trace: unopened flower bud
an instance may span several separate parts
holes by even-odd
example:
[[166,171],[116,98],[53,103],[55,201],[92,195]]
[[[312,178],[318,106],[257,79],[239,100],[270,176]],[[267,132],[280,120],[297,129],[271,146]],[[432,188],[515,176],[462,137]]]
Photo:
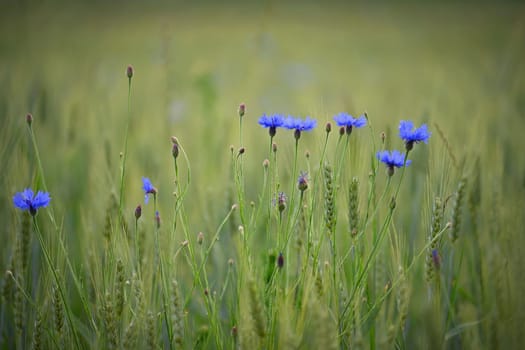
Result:
[[327,122],[325,128],[326,132],[329,133],[331,132],[332,128],[332,124],[329,122]]
[[272,150],[275,154],[277,151],[277,145],[278,144],[274,143],[272,145]]
[[280,270],[284,265],[284,257],[282,252],[281,252],[278,257],[277,261],[277,265]]
[[134,73],[134,69],[132,65],[128,65],[126,70],[126,74],[129,79],[131,79],[132,78]]
[[197,236],[197,243],[200,245],[202,245],[204,238],[204,234],[201,232],[199,232]]
[[137,220],[141,217],[142,211],[141,205],[138,205],[135,210],[135,217]]
[[243,117],[245,113],[246,109],[246,107],[245,103],[241,103],[239,106],[238,111],[240,117]]
[[246,148],[243,147],[239,148],[238,153],[238,155],[241,155],[245,153],[245,149]]
[[32,125],[33,117],[31,113],[28,113],[26,116],[26,121],[29,126],[31,126]]
[[179,147],[178,143],[173,143],[172,148],[172,154],[175,160],[179,155]]
[[287,200],[286,196],[284,192],[279,192],[278,197],[278,209],[281,214],[285,209],[286,207],[286,200]]
[[234,260],[235,259],[232,258],[228,259],[228,264],[229,266],[233,266],[234,264]]
[[381,132],[380,136],[382,143],[383,144],[384,144],[386,139],[386,135],[385,132]]
[[267,169],[269,166],[269,160],[267,159],[265,159],[262,164],[265,169]]
[[343,126],[342,125],[339,129],[339,135],[342,136],[344,135],[345,131],[345,127]]
[[308,187],[308,182],[307,173],[302,171],[301,170],[300,175],[298,178],[298,182],[297,184],[298,188],[301,192],[305,191]]

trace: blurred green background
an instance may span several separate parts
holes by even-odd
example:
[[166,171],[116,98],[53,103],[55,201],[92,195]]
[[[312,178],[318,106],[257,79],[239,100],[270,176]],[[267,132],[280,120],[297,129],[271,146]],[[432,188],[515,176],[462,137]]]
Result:
[[[405,119],[428,123],[433,134],[430,145],[413,153],[412,184],[403,188],[405,199],[414,190],[419,192],[411,209],[400,211],[407,222],[422,213],[423,191],[438,192],[437,188],[422,188],[429,168],[433,179],[450,176],[452,189],[461,172],[480,171],[483,216],[499,218],[498,225],[508,219],[508,225],[499,228],[510,246],[519,232],[525,197],[525,141],[525,6],[518,3],[386,2],[347,4],[341,3],[303,2],[153,3],[129,2],[77,4],[12,2],[0,3],[0,183],[0,235],[13,243],[17,225],[11,195],[33,184],[36,166],[25,122],[25,114],[32,113],[47,183],[71,249],[82,249],[76,234],[100,236],[109,199],[119,189],[119,156],[124,144],[124,131],[129,121],[129,136],[125,208],[131,220],[134,207],[143,201],[140,176],[148,176],[159,189],[160,207],[168,209],[172,203],[173,173],[170,136],[176,135],[188,154],[192,168],[190,194],[184,203],[195,231],[213,232],[231,205],[230,145],[239,148],[237,106],[244,101],[248,107],[243,126],[246,163],[247,200],[256,200],[262,179],[262,162],[268,153],[268,134],[256,123],[260,114],[278,112],[317,118],[319,129],[301,139],[301,147],[318,157],[324,137],[323,126],[336,113],[345,111],[357,116],[366,111],[377,134],[385,130],[391,139],[396,139],[398,121]],[[282,148],[282,178],[286,181],[292,172],[283,165],[293,157],[293,137],[279,130],[276,140]],[[128,63],[135,67],[131,92],[131,116],[127,111],[128,80],[125,74]],[[11,245],[0,246],[0,268],[5,271]],[[353,172],[366,176],[370,163],[362,163]],[[514,263],[523,254],[519,244],[515,244]],[[450,152],[458,168],[450,174]],[[356,133],[356,140],[365,140],[369,135]]]
[[[130,211],[142,200],[140,176],[149,176],[159,189],[161,203],[169,202],[173,179],[169,137],[176,134],[187,151],[193,169],[190,208],[198,210],[197,217],[221,217],[228,208],[225,191],[230,178],[229,161],[230,145],[239,148],[237,106],[245,101],[248,111],[244,121],[245,144],[250,160],[246,174],[251,197],[256,197],[255,184],[261,183],[260,164],[267,155],[267,133],[255,123],[260,114],[278,112],[317,117],[320,127],[336,113],[344,110],[357,116],[366,110],[377,132],[389,129],[394,137],[400,118],[429,123],[434,133],[433,143],[443,144],[436,132],[436,122],[445,134],[461,168],[464,161],[471,165],[480,156],[484,185],[510,202],[519,199],[525,185],[525,159],[522,155],[525,106],[525,12],[522,4],[457,3],[365,3],[355,4],[302,2],[205,3],[158,3],[148,6],[141,3],[79,4],[5,2],[1,5],[0,36],[0,115],[2,123],[0,149],[2,199],[0,203],[2,221],[10,222],[11,194],[31,184],[34,170],[24,119],[26,112],[32,112],[49,187],[69,229],[92,224],[87,218],[103,216],[109,192],[118,190],[119,154],[123,149],[127,110],[128,81],[124,71],[129,63],[135,67],[132,88],[126,207]],[[321,132],[305,137],[306,147],[318,151],[324,136]],[[292,145],[291,136],[276,141]],[[288,157],[291,162],[292,147],[284,148]],[[213,219],[205,229],[216,227]],[[224,205],[217,205],[217,198],[224,199]]]

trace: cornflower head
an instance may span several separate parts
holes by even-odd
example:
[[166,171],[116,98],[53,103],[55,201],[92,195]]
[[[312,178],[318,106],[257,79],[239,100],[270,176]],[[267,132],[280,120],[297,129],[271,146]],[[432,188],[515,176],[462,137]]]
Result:
[[39,190],[35,196],[32,189],[28,188],[23,191],[16,193],[13,197],[13,204],[18,208],[24,211],[29,209],[29,213],[33,216],[35,216],[38,208],[43,207],[47,207],[51,199],[49,193],[40,191]]
[[283,126],[287,129],[294,130],[294,136],[297,141],[300,137],[302,131],[310,131],[314,129],[317,123],[316,119],[311,119],[310,117],[306,117],[304,120],[300,118],[296,118],[292,116],[288,116],[285,120]]
[[365,126],[367,121],[365,116],[363,115],[362,114],[359,118],[355,118],[351,115],[347,113],[343,112],[336,114],[333,118],[337,125],[342,128],[344,127],[347,135],[351,134],[353,128],[360,128],[364,126]]
[[405,160],[405,155],[400,152],[401,151],[396,150],[390,151],[385,150],[383,151],[377,152],[376,157],[387,166],[387,172],[390,177],[394,174],[394,167],[400,168],[401,167],[410,165],[411,160]]
[[412,150],[414,143],[425,142],[423,143],[428,143],[428,139],[430,138],[431,134],[428,130],[426,124],[421,125],[419,128],[415,128],[412,121],[406,121],[402,120],[399,125],[399,136],[405,143],[406,150],[408,151]]
[[149,199],[148,194],[153,194],[155,197],[157,193],[157,190],[152,184],[149,178],[143,177],[142,176],[143,187],[142,187],[145,193],[145,204],[147,204]]
[[299,176],[298,179],[297,185],[299,190],[302,192],[304,192],[308,187],[308,173],[303,171],[301,171]]
[[280,114],[277,114],[269,115],[264,114],[259,118],[258,123],[265,128],[269,128],[269,133],[272,138],[274,137],[276,133],[276,129],[283,126],[285,121],[284,117]]

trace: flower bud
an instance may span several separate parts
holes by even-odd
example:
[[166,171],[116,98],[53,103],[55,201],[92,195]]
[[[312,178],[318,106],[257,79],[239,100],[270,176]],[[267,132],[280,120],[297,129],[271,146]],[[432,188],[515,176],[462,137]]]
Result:
[[132,78],[134,73],[134,69],[132,65],[128,65],[126,70],[126,74],[129,79],[131,79]]
[[246,106],[245,103],[241,103],[239,106],[238,111],[239,116],[242,117],[244,116],[246,110]]
[[307,173],[302,171],[301,170],[298,180],[298,185],[297,183],[298,188],[301,192],[305,191],[308,187],[308,182]]
[[204,238],[204,234],[201,232],[199,232],[197,236],[197,243],[200,245],[202,245]]
[[179,154],[179,145],[177,143],[173,143],[172,148],[172,154],[175,160],[176,158],[177,160],[177,158]]
[[26,116],[26,121],[29,126],[31,126],[32,125],[33,117],[31,113],[28,113]]
[[284,192],[279,192],[278,197],[277,204],[279,212],[281,213],[285,210],[286,206],[286,200],[287,200],[286,196]]
[[329,122],[327,122],[325,127],[326,133],[330,133],[332,128],[332,124]]
[[141,217],[142,211],[141,205],[138,205],[135,210],[135,217],[137,220]]
[[281,252],[278,257],[277,261],[277,265],[280,270],[284,265],[284,257],[282,252]]

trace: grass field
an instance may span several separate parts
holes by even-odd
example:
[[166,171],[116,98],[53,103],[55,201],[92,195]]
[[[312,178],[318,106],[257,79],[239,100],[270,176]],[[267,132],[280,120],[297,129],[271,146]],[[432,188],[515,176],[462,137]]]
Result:
[[[517,3],[446,4],[359,5],[262,2],[258,4],[175,4],[146,7],[138,3],[107,6],[0,4],[0,194],[0,268],[0,348],[122,348],[390,349],[509,349],[522,347],[525,305],[523,257],[525,217],[525,7]],[[294,139],[294,131],[278,128],[274,137],[257,122],[262,115],[276,113],[317,119],[317,127]],[[14,206],[13,196],[27,188],[49,192],[52,201],[33,215]],[[397,129],[402,119],[428,125],[431,137],[407,152]],[[389,174],[375,153],[382,150],[400,150],[412,163]],[[366,126],[342,134],[332,117],[341,112],[366,116]],[[145,203],[142,177],[148,177],[156,188]],[[301,171],[306,172],[307,190],[297,187]],[[239,104],[246,103],[246,114],[239,118]],[[133,77],[126,77],[127,65],[133,65]],[[173,135],[179,156],[173,157]]]

